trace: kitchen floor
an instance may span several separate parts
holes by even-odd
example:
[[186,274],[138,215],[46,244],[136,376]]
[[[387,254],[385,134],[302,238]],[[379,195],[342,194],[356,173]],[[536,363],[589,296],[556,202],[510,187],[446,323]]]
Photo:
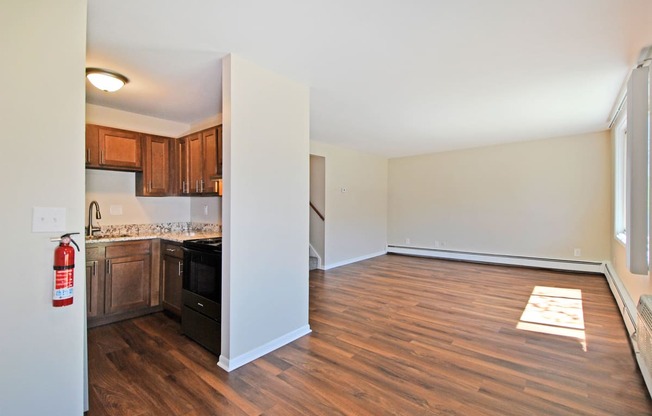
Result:
[[310,334],[228,374],[216,365],[218,358],[181,334],[178,322],[159,313],[89,330],[90,415],[308,415],[312,414],[379,415],[635,415],[652,414],[652,403],[632,354],[621,317],[603,276],[467,263],[388,255],[327,271],[312,271],[310,281]]

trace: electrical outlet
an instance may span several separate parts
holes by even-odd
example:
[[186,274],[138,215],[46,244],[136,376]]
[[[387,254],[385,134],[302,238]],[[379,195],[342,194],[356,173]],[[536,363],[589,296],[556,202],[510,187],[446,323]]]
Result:
[[441,242],[439,241],[435,241],[434,243],[434,247],[437,248],[441,247]]
[[204,215],[207,216],[208,216],[208,205],[204,205]]
[[66,208],[56,207],[33,207],[33,211],[32,232],[62,232],[66,231]]
[[348,191],[349,190],[345,187],[341,187],[340,189],[341,193],[347,193]]
[[581,255],[581,249],[579,248],[575,248],[574,251],[574,256],[576,257],[580,257]]
[[411,242],[410,238],[405,238],[405,244],[410,244]]
[[110,205],[109,210],[110,214],[113,215],[118,216],[123,214],[123,209],[122,205]]

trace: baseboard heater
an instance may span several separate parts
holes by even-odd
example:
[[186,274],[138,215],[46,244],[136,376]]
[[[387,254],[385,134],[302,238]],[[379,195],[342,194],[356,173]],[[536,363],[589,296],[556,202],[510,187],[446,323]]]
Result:
[[652,396],[652,307],[652,295],[641,295],[637,308],[638,316],[637,329],[635,338],[636,346],[635,351],[638,364],[651,396]]
[[597,273],[603,273],[603,262],[575,260],[556,259],[521,256],[482,253],[462,251],[447,250],[431,248],[418,247],[394,245],[388,245],[387,252],[389,253],[454,260],[458,260],[471,262],[532,267],[571,271]]

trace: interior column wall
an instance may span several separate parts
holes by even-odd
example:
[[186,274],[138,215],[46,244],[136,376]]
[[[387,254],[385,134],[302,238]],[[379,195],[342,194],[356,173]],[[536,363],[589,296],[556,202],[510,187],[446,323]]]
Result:
[[221,367],[231,370],[309,332],[308,319],[308,247],[309,155],[309,91],[307,87],[264,69],[236,55],[230,55],[224,59],[223,83],[224,99],[223,129],[224,137],[223,255],[223,317]]

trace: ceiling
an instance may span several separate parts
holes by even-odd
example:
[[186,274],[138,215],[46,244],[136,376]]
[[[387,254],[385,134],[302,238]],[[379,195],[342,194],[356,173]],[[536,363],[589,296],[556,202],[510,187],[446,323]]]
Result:
[[221,59],[231,52],[311,87],[311,139],[392,157],[600,131],[605,129],[619,93],[642,47],[652,43],[652,0],[432,0],[375,1],[369,0],[260,0],[238,1],[212,0],[88,0],[87,66],[112,69],[126,75],[131,83],[115,94],[103,93],[87,85],[87,102],[128,111],[191,124],[221,113]]

